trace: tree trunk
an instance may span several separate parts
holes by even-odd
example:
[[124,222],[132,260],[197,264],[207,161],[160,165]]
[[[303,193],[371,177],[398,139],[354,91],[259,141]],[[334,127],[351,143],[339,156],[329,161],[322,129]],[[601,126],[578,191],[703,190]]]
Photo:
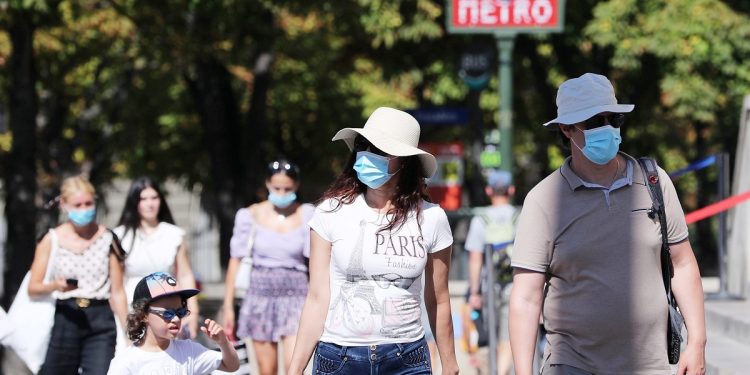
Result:
[[273,156],[269,156],[269,151],[260,140],[267,139],[268,135],[267,130],[268,126],[267,105],[268,91],[271,85],[271,68],[273,57],[270,52],[262,52],[257,57],[253,71],[254,75],[250,106],[244,128],[243,144],[245,144],[243,156],[245,177],[242,181],[241,193],[242,191],[241,201],[246,204],[256,201],[258,198],[255,193],[259,187],[263,186],[265,175],[264,163],[268,163]]
[[225,269],[229,258],[229,243],[231,238],[235,213],[241,204],[239,200],[239,181],[243,181],[242,156],[241,147],[251,147],[240,143],[236,100],[231,88],[229,73],[223,65],[213,57],[199,59],[195,64],[195,79],[187,78],[189,88],[199,114],[204,133],[205,145],[211,161],[210,182],[208,188],[212,193],[212,210],[218,219],[220,238],[220,264]]
[[5,215],[8,225],[8,231],[5,256],[4,289],[2,300],[3,307],[8,307],[33,259],[36,240],[36,213],[35,199],[37,190],[35,156],[36,148],[36,130],[37,98],[35,90],[36,78],[33,51],[33,39],[35,26],[29,13],[22,11],[17,11],[12,15],[9,30],[12,48],[10,59],[10,78],[9,97],[10,127],[13,137],[11,151],[8,156],[6,173],[4,182],[6,193],[6,202]]

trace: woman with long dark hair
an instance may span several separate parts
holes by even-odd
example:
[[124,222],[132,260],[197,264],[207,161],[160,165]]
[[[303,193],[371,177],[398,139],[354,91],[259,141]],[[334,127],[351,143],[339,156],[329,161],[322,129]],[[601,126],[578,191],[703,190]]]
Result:
[[[296,165],[285,159],[280,159],[269,163],[265,181],[269,199],[238,210],[236,215],[233,234],[230,245],[232,254],[227,269],[223,312],[225,329],[229,335],[252,340],[260,375],[274,375],[278,373],[278,350],[281,343],[284,355],[284,366],[288,366],[294,347],[301,310],[308,289],[307,262],[309,255],[309,228],[307,224],[315,208],[311,205],[298,202],[296,193],[300,184],[300,171]],[[236,333],[234,303],[236,293],[234,282],[241,259],[250,253],[253,263],[249,287],[245,293],[237,321]]]
[[[132,305],[132,298],[135,287],[142,278],[155,272],[166,272],[176,275],[179,284],[187,288],[195,288],[196,284],[185,239],[185,231],[175,225],[172,215],[158,182],[149,177],[140,177],[133,181],[129,189],[118,225],[114,230],[120,239],[124,250],[127,254],[125,262],[125,289],[128,299],[128,305]],[[191,314],[182,325],[190,330],[182,335],[194,337],[198,331],[199,305],[194,297],[187,301]]]
[[346,167],[322,197],[311,220],[310,287],[303,311],[297,341],[288,375],[301,375],[314,352],[313,373],[359,374],[364,373],[399,374],[431,374],[430,356],[421,319],[422,277],[425,277],[424,301],[437,344],[444,374],[457,374],[448,286],[448,275],[453,238],[445,212],[438,206],[429,202],[425,180],[437,170],[434,156],[418,148],[420,125],[410,114],[391,108],[378,108],[372,114],[363,128],[345,128],[336,134],[332,140],[344,140],[351,151]]

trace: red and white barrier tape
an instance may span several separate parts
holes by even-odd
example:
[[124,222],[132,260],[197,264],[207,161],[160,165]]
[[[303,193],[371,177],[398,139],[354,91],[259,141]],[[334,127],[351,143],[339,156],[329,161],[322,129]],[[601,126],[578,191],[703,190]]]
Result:
[[685,217],[687,224],[691,224],[704,219],[710,217],[727,210],[745,201],[750,199],[750,191],[746,191],[746,192],[733,196],[686,214]]

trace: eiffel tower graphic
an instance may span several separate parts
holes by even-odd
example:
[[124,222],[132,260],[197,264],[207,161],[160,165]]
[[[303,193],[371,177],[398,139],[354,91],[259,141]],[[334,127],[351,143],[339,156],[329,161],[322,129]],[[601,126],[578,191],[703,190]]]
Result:
[[359,298],[365,301],[369,306],[372,314],[382,314],[382,307],[377,301],[375,297],[374,288],[372,284],[366,284],[362,282],[368,279],[363,266],[363,240],[366,224],[366,220],[360,220],[360,232],[355,246],[351,254],[349,263],[346,272],[346,281],[342,286],[341,290],[336,300],[331,306],[330,310],[334,310],[342,300],[348,300]]

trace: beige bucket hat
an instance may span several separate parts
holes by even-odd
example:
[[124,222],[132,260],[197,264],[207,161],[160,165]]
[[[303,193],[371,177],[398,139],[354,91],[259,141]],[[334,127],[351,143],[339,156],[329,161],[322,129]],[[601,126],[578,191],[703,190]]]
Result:
[[545,126],[552,124],[561,124],[570,125],[582,122],[602,112],[623,113],[631,112],[635,106],[631,104],[618,104],[612,84],[605,76],[592,73],[586,73],[579,77],[568,80],[561,84],[558,90],[556,100],[558,111],[558,117],[543,124]]
[[437,164],[435,157],[431,154],[418,148],[420,133],[420,125],[414,117],[403,111],[387,107],[379,107],[371,114],[363,128],[345,128],[338,131],[331,141],[344,140],[350,150],[354,149],[354,141],[357,135],[361,135],[377,148],[388,154],[395,156],[408,156],[417,155],[420,159],[423,169],[423,176],[429,178],[433,176],[436,170]]

